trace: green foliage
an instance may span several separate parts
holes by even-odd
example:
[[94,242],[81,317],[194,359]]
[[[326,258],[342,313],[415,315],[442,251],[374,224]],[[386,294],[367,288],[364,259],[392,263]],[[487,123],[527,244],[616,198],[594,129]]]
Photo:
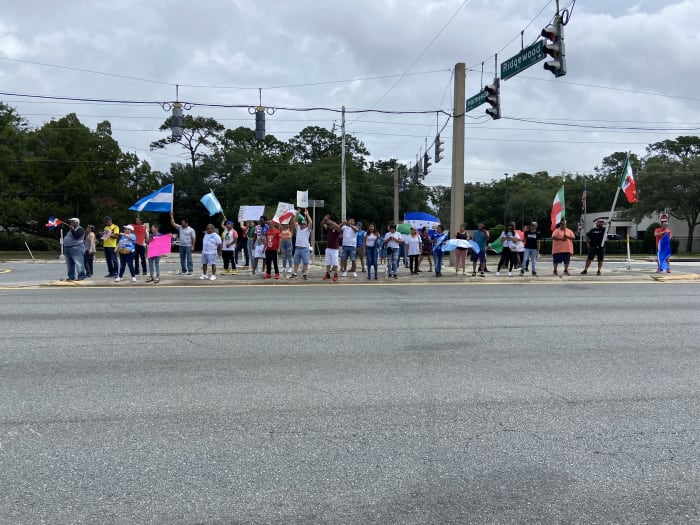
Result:
[[16,234],[0,233],[0,251],[26,251],[25,241],[32,251],[54,251],[58,253],[60,250],[60,242],[54,239],[44,238],[26,234]]

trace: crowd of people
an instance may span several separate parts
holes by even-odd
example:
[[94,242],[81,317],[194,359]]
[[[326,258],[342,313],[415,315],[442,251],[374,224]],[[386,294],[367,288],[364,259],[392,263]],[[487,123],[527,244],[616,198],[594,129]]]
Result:
[[[338,281],[340,277],[358,278],[358,267],[367,280],[379,280],[381,264],[387,279],[398,279],[401,262],[411,275],[421,274],[424,261],[428,264],[428,272],[443,277],[443,258],[448,249],[449,236],[439,224],[432,230],[410,226],[410,232],[398,233],[397,224],[388,224],[383,230],[371,222],[366,229],[352,218],[337,222],[331,214],[326,214],[320,223],[325,243],[323,280]],[[313,225],[307,209],[299,209],[284,223],[261,216],[259,220],[235,223],[224,216],[220,224],[221,234],[213,224],[207,224],[202,240],[200,280],[217,280],[217,259],[223,262],[222,275],[237,275],[239,266],[253,275],[262,274],[262,278],[279,280],[285,273],[287,278],[307,280],[312,251]],[[127,269],[132,282],[137,282],[137,275],[148,275],[146,283],[160,283],[160,255],[149,255],[148,244],[161,235],[158,224],[151,224],[149,232],[140,217],[120,229],[106,216],[101,237],[108,274],[104,276],[122,282]],[[521,276],[529,272],[536,277],[543,237],[535,221],[520,230],[511,222],[498,238],[501,251],[494,275],[500,276],[503,269],[510,276],[518,269]],[[69,230],[64,239],[68,282],[93,277],[95,256],[98,240],[94,225],[81,228],[79,217],[67,220]],[[453,238],[464,242],[454,247],[455,274],[467,275],[467,258],[471,263],[471,276],[484,277],[487,272],[487,251],[496,243],[482,222],[470,233],[465,224],[460,225]],[[563,219],[552,233],[552,251],[553,275],[570,276],[569,268],[574,249],[575,234]],[[184,217],[178,225],[171,211],[170,222],[177,235],[180,267],[178,275],[194,275],[193,255],[197,238],[196,232]],[[593,261],[597,260],[597,275],[601,275],[605,252],[604,244],[606,227],[600,218],[586,234],[587,255],[582,275],[587,275]],[[668,217],[661,216],[661,227],[655,231],[658,256],[658,271],[670,272],[669,260],[671,231],[668,227]]]

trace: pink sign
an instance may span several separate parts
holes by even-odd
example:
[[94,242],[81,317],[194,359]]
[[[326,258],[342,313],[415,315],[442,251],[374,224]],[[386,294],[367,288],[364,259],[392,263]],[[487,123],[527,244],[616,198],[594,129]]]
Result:
[[148,258],[151,258],[171,253],[171,234],[166,234],[157,237],[153,237],[150,241],[148,245]]

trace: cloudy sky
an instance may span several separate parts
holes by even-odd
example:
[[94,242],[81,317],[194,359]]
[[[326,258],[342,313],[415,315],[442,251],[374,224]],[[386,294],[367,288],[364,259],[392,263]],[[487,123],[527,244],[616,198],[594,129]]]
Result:
[[[255,125],[246,108],[211,108],[205,104],[257,106],[260,87],[264,106],[291,108],[267,117],[267,131],[285,141],[310,124],[339,130],[341,105],[351,110],[429,111],[425,114],[349,113],[346,130],[362,140],[374,159],[397,158],[409,164],[444,125],[445,160],[431,169],[427,185],[451,184],[452,123],[444,113],[453,114],[453,74],[455,63],[467,64],[466,97],[474,95],[494,76],[494,55],[498,53],[498,64],[520,51],[521,30],[528,46],[555,14],[556,2],[543,0],[358,0],[341,2],[333,0],[209,0],[205,2],[134,0],[9,1],[4,4],[0,27],[0,98],[36,126],[74,111],[88,127],[108,119],[122,148],[148,160],[154,169],[165,170],[184,155],[175,148],[150,153],[148,143],[165,135],[157,129],[168,114],[157,104],[115,104],[44,100],[11,94],[134,101],[172,102],[178,83],[180,100],[193,104],[190,114],[211,116],[229,128]],[[696,0],[578,0],[572,10],[569,0],[560,1],[572,13],[565,32],[568,75],[556,79],[539,64],[502,83],[502,117],[497,122],[484,115],[485,105],[467,114],[464,181],[490,181],[519,171],[590,172],[606,156],[618,150],[643,154],[647,144],[681,135],[696,135],[700,129],[700,25],[700,3]],[[316,111],[292,111],[310,107],[328,109]]]

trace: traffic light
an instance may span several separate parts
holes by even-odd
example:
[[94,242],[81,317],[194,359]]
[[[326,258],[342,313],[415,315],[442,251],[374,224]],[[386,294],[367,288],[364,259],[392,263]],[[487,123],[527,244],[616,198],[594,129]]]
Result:
[[256,140],[261,141],[265,140],[265,108],[261,106],[255,108],[255,136]]
[[544,69],[550,71],[557,77],[566,75],[566,68],[563,24],[561,16],[556,16],[552,24],[543,29],[541,33],[542,37],[549,41],[544,43],[544,49],[545,53],[554,59],[544,63]]
[[493,81],[493,84],[485,86],[484,89],[487,93],[486,102],[492,106],[484,112],[495,120],[501,118],[500,89],[500,79],[496,76]]
[[182,104],[179,102],[174,102],[172,105],[171,132],[172,139],[176,142],[182,138],[183,130],[183,113]]
[[444,150],[445,149],[441,146],[445,143],[440,138],[439,132],[437,135],[436,133],[435,144],[435,152],[434,156],[436,165],[438,163],[439,163],[442,158],[441,154]]
[[420,172],[419,164],[417,163],[416,163],[413,168],[413,179],[416,184],[419,180]]
[[423,156],[423,176],[426,178],[429,172],[429,167],[433,164],[430,162],[430,158],[427,152],[425,152]]

